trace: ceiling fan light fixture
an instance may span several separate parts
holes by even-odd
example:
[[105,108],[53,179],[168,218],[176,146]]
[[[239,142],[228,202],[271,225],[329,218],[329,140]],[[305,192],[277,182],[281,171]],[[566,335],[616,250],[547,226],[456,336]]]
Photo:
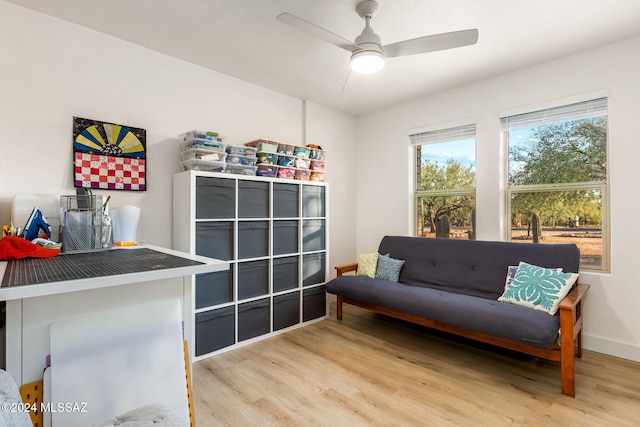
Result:
[[380,70],[385,64],[385,59],[383,53],[375,50],[361,50],[352,54],[351,59],[351,67],[353,71],[364,74],[371,74]]

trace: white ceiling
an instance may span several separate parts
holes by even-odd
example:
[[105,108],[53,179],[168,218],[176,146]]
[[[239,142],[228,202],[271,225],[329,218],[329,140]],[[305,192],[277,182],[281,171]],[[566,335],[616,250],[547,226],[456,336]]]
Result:
[[375,75],[350,75],[349,61],[350,53],[292,28],[276,20],[278,13],[290,12],[353,41],[365,24],[355,12],[356,0],[7,0],[13,3],[87,27],[148,48],[297,98],[304,99],[355,115],[359,115],[451,88],[621,40],[640,35],[640,0],[380,0],[381,6],[371,25],[386,44],[431,34],[474,28],[479,28],[479,42],[475,45],[446,51],[389,59],[384,69]]

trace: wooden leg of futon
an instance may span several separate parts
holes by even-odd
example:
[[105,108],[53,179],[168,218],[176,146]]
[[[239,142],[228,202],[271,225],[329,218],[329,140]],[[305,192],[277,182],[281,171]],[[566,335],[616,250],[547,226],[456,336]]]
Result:
[[342,320],[342,305],[343,303],[342,298],[339,294],[337,297],[336,306],[336,316],[338,320]]
[[577,344],[575,356],[579,358],[583,357],[582,356],[582,330],[580,330],[577,337]]
[[[577,336],[577,344],[576,353],[575,355],[579,358],[583,357],[582,356],[582,328],[579,329]],[[580,324],[582,324],[582,311],[581,307],[582,303],[581,301],[577,303],[576,310],[576,317],[580,320]]]
[[575,397],[575,350],[574,321],[573,310],[561,310],[560,314],[561,334],[561,383],[562,393],[571,397]]

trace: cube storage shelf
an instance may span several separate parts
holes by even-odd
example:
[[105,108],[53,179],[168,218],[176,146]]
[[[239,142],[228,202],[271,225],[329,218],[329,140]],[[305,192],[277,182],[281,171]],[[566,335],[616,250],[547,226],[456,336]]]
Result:
[[186,171],[173,176],[173,240],[175,249],[190,253],[230,261],[230,270],[199,275],[195,276],[191,310],[194,314],[191,340],[195,340],[195,359],[199,360],[256,340],[261,339],[327,316],[327,301],[324,284],[328,277],[328,184],[197,171]]

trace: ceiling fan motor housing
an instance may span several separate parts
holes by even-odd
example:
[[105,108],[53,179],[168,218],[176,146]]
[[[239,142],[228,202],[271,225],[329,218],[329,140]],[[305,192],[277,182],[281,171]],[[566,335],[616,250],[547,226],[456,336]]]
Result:
[[354,52],[354,54],[358,53],[362,51],[372,51],[377,52],[384,55],[382,48],[381,42],[381,38],[377,35],[369,25],[369,20],[367,17],[367,24],[360,35],[356,38],[354,42],[361,49]]

